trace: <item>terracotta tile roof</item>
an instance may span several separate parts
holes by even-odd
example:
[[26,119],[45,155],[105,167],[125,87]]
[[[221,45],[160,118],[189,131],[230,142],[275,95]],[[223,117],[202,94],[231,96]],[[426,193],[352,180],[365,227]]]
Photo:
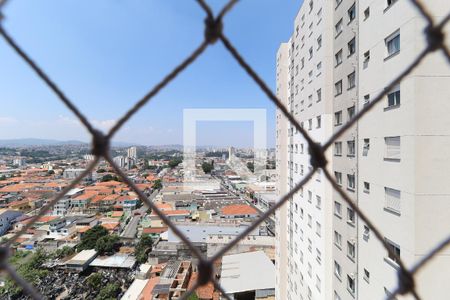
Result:
[[117,187],[121,185],[123,185],[123,183],[118,181],[108,181],[106,182],[102,182],[96,183],[96,186],[102,186],[113,187]]
[[123,211],[114,211],[111,216],[112,217],[117,217],[115,218],[119,217],[122,217],[124,213]]
[[25,191],[30,189],[35,188],[41,185],[42,184],[36,183],[20,183],[16,184],[10,185],[4,187],[0,189],[0,192],[6,193],[15,192],[20,192]]
[[236,205],[232,205],[226,206],[222,208],[222,214],[225,215],[255,215],[257,214],[257,210],[254,208],[248,205],[242,204],[238,204]]
[[171,205],[168,203],[155,203],[155,206],[162,211],[168,210],[172,210],[173,209],[172,205]]
[[154,185],[151,183],[143,183],[139,184],[136,184],[137,187],[141,190],[143,190],[151,188]]
[[106,229],[110,231],[115,230],[118,226],[119,228],[119,223],[118,222],[114,223],[104,223],[100,225],[102,226]]
[[155,286],[159,283],[160,279],[160,277],[152,277],[154,278],[150,278],[142,291],[138,298],[140,300],[152,300],[153,298],[152,292]]
[[[39,222],[46,223],[56,219],[60,217],[57,216],[43,216],[39,218],[36,222]],[[30,218],[29,220],[31,220]]]
[[91,202],[94,203],[100,202],[104,197],[105,199],[105,196],[103,195],[98,195],[100,194],[96,195],[92,198]]
[[79,233],[83,233],[89,230],[90,229],[92,228],[89,226],[81,226],[77,228],[77,230]]

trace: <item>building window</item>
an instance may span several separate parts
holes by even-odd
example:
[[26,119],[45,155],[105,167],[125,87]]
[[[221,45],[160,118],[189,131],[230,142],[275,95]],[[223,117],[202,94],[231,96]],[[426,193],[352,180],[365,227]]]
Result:
[[341,217],[342,209],[342,207],[340,203],[336,201],[333,203],[335,204],[334,207],[334,214],[339,217]]
[[367,225],[364,225],[363,233],[363,237],[366,242],[369,239],[370,229]]
[[347,177],[347,189],[353,191],[355,190],[355,175],[353,174],[348,174]]
[[321,89],[318,89],[316,93],[317,93],[317,102],[320,102],[321,100]]
[[341,298],[335,290],[334,293],[334,300],[343,300]]
[[396,54],[400,51],[400,33],[401,32],[397,31],[396,32],[392,34],[388,37],[385,40],[386,49],[387,53],[387,57],[385,58],[388,58]]
[[309,49],[309,60],[311,60],[313,56],[313,49],[311,46]]
[[397,2],[397,0],[386,0],[386,9],[390,8],[393,4]]
[[397,136],[393,137],[385,137],[385,150],[386,148],[385,156],[384,160],[395,161],[400,161],[400,151],[401,151],[400,147],[401,145],[400,140],[400,136]]
[[389,249],[387,259],[388,259],[392,262],[393,262],[397,265],[399,261],[400,255],[400,246],[392,241],[386,238],[385,237],[385,241],[388,248]]
[[318,77],[321,73],[322,62],[319,62],[317,65],[317,75]]
[[356,17],[356,13],[355,4],[353,4],[348,10],[349,23],[351,23],[355,18]]
[[319,264],[321,264],[321,252],[317,247],[316,249],[316,259]]
[[396,213],[400,213],[401,209],[401,191],[387,187],[385,187],[385,209],[392,211]]
[[342,142],[335,142],[334,145],[334,155],[337,156],[341,156],[342,154]]
[[355,213],[353,209],[349,208],[347,208],[347,222],[351,224],[355,224]]
[[321,291],[321,282],[320,278],[316,275],[316,287],[319,292]]
[[340,172],[335,172],[335,180],[338,185],[342,185],[342,173]]
[[322,44],[322,36],[320,35],[317,39],[317,50],[319,50],[321,48]]
[[335,83],[335,96],[341,95],[342,93],[342,80],[341,80]]
[[321,128],[321,116],[317,116],[317,128]]
[[342,244],[342,235],[340,234],[336,231],[334,231],[334,242],[337,247],[338,245],[338,248],[341,248]]
[[311,203],[312,203],[312,192],[310,191],[308,191],[308,202]]
[[337,66],[341,64],[342,62],[342,49],[338,51],[335,55],[335,66]]
[[370,193],[370,183],[368,182],[364,182],[363,185],[363,189],[364,187],[363,191],[366,193]]
[[335,28],[335,37],[339,36],[342,31],[343,27],[342,20],[342,18],[336,23]]
[[304,58],[302,58],[301,61],[301,69],[305,68],[304,67]]
[[370,272],[366,269],[364,267],[364,273],[363,278],[368,284],[370,280]]
[[364,54],[363,65],[363,69],[366,69],[368,66],[370,59],[370,51],[366,51]]
[[363,141],[363,151],[362,155],[365,156],[369,155],[368,154],[368,152],[370,148],[370,139],[366,138]]
[[321,209],[321,197],[317,195],[316,196],[316,208]]
[[347,156],[352,157],[356,156],[355,155],[355,142],[354,140],[352,141],[347,141]]
[[370,7],[367,7],[364,11],[364,20],[368,19],[370,15]]
[[312,119],[309,119],[308,122],[308,129],[311,130],[312,130]]
[[351,89],[355,87],[356,85],[356,79],[355,72],[353,72],[347,76],[348,82],[348,89]]
[[336,0],[336,9],[342,2],[342,0]]
[[355,247],[355,243],[350,241],[347,241],[347,256],[352,260],[356,259],[355,258],[355,252],[356,254]]
[[348,116],[348,119],[349,121],[354,117],[355,113],[355,106],[353,106],[347,109]]
[[354,295],[355,291],[355,280],[354,276],[348,275],[347,276],[347,288],[349,292],[353,295]]
[[398,107],[400,104],[400,87],[401,86],[397,85],[388,93],[387,98],[387,108],[389,108]]
[[364,101],[363,105],[364,107],[368,105],[370,102],[370,94],[366,94],[365,96],[364,94]]
[[320,238],[321,234],[321,224],[318,222],[316,222],[316,233]]
[[336,277],[340,279],[341,278],[342,270],[340,264],[336,261],[334,261],[334,273],[336,276]]
[[356,46],[355,39],[354,37],[347,45],[348,45],[348,56],[350,56],[354,54],[356,50]]

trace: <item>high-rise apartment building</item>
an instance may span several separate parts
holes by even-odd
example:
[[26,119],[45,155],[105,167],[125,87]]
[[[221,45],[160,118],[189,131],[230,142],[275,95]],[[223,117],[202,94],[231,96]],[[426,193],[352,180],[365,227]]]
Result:
[[[448,234],[450,215],[450,188],[446,182],[450,178],[445,172],[450,163],[450,126],[447,115],[450,96],[450,69],[444,57],[435,52],[394,88],[366,115],[338,138],[327,154],[328,169],[356,205],[373,221],[383,234],[387,245],[410,267]],[[305,0],[295,20],[293,34],[289,41],[281,45],[277,55],[277,96],[315,141],[322,143],[348,122],[414,60],[426,46],[426,37],[422,34],[426,23],[418,11],[407,1],[385,0]],[[276,241],[277,299],[385,299],[397,285],[398,263],[387,252],[366,225],[338,194],[332,190],[321,173],[316,173],[313,178],[276,213]],[[307,144],[281,113],[277,110],[277,164],[280,196],[288,192],[310,169]],[[437,255],[432,262],[416,276],[417,292],[425,299],[445,299],[448,291],[445,281],[450,277],[450,249]],[[441,7],[449,7],[445,0],[429,0],[424,3],[437,20],[442,18]],[[398,299],[413,299],[412,296],[397,296]]]
[[137,159],[137,148],[135,147],[130,147],[127,151],[127,156],[128,158]]

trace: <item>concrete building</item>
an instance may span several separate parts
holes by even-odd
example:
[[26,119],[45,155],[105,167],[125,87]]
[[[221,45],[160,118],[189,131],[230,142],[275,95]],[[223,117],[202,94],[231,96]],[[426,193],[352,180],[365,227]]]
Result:
[[[295,20],[294,32],[289,42],[281,45],[277,59],[277,91],[279,98],[301,125],[316,142],[324,143],[332,133],[332,125],[333,37],[333,13],[334,9],[332,1],[308,1],[302,5]],[[277,266],[279,272],[277,280],[280,287],[278,299],[332,299],[332,266],[331,262],[332,250],[331,239],[332,207],[329,202],[323,199],[331,199],[331,188],[319,172],[290,200],[287,209],[282,209],[277,215],[277,225],[281,227],[277,231],[277,255],[287,255],[287,260],[281,258]],[[298,130],[293,127],[281,113],[277,111],[277,162],[279,170],[280,194],[284,194],[303,178],[311,169],[307,143]],[[284,282],[288,284],[283,289]]]
[[275,269],[273,264],[269,258],[265,255],[263,251],[256,251],[254,252],[250,252],[228,255],[223,256],[220,277],[220,283],[226,293],[230,299],[266,299],[264,300],[274,299],[275,293]]
[[[450,201],[445,169],[450,163],[447,146],[450,142],[450,133],[446,113],[450,96],[450,70],[443,56],[433,54],[389,92],[380,103],[335,142],[327,156],[329,170],[357,206],[369,216],[385,236],[385,243],[410,267],[447,235]],[[311,0],[303,3],[295,20],[294,32],[288,43],[281,44],[277,56],[277,96],[315,141],[322,143],[349,121],[415,59],[426,46],[426,39],[421,35],[426,24],[419,12],[407,1],[383,0],[337,0],[333,1]],[[276,215],[277,299],[384,299],[397,287],[398,264],[395,257],[391,257],[356,214],[337,193],[331,190],[318,172]],[[308,147],[282,114],[277,110],[277,168],[279,175],[279,196],[283,195],[298,182],[309,169]],[[450,275],[450,250],[441,252],[416,278],[417,290],[422,298],[441,299],[449,292],[444,282]],[[442,14],[439,9],[449,4],[442,0],[430,0],[425,3],[430,12],[438,21]],[[412,299],[411,295],[398,298]]]
[[19,211],[3,209],[1,209],[0,212],[0,236],[2,236],[11,228],[14,223],[19,217],[23,215],[23,213]]
[[137,148],[135,147],[130,147],[127,151],[127,157],[130,158],[134,159],[135,161],[137,158]]
[[114,163],[116,163],[120,168],[124,168],[125,166],[125,157],[123,156],[117,156],[113,158]]

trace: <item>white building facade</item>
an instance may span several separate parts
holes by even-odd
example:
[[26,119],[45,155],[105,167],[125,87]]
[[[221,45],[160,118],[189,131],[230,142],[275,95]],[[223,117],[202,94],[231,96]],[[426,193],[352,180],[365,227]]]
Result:
[[[342,135],[326,154],[329,171],[357,206],[373,221],[383,234],[387,244],[410,267],[447,236],[450,223],[450,189],[445,171],[450,164],[450,152],[446,150],[450,142],[450,126],[447,115],[450,97],[450,67],[443,56],[434,52],[366,115]],[[383,0],[315,0],[303,2],[295,21],[293,34],[289,42],[281,44],[277,56],[277,96],[315,141],[322,143],[343,126],[389,84],[402,71],[413,61],[426,46],[426,39],[422,33],[426,23],[417,10],[407,1]],[[397,286],[398,263],[386,251],[367,226],[337,193],[331,189],[319,172],[289,202],[276,213],[276,243],[277,299],[385,299]],[[310,168],[307,143],[277,110],[277,167],[279,179],[278,193],[281,197],[300,181]],[[444,250],[416,276],[417,292],[424,299],[445,299],[450,289],[444,282],[450,277],[450,250]],[[442,18],[441,8],[449,6],[445,0],[431,0],[424,3],[437,20]],[[396,299],[414,299],[410,294]]]

